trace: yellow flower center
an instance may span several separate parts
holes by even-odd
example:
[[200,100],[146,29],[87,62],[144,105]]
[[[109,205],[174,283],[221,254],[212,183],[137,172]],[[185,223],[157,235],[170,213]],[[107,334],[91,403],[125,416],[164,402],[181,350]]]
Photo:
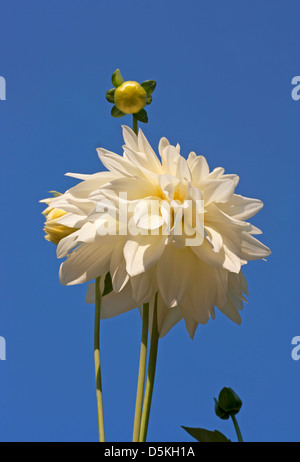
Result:
[[146,104],[147,94],[145,90],[138,82],[132,81],[126,81],[118,87],[115,91],[115,103],[119,110],[126,114],[136,113],[145,107]]

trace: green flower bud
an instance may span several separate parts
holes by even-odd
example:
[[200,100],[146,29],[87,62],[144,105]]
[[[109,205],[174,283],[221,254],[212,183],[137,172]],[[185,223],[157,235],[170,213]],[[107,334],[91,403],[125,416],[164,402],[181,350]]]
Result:
[[242,406],[242,402],[238,395],[230,388],[224,387],[221,391],[219,395],[218,400],[215,399],[215,411],[217,416],[224,420],[228,420],[230,416],[235,415],[239,412]]
[[120,111],[126,114],[133,114],[137,113],[142,110],[145,106],[147,102],[147,93],[145,89],[137,82],[133,81],[126,81],[116,88],[114,95],[114,100],[115,104]]

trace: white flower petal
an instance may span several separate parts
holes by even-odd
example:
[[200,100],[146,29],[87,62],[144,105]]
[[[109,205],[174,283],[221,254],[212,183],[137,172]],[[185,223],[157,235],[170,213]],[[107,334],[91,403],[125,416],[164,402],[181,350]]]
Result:
[[211,179],[213,180],[208,180],[204,182],[203,187],[203,197],[205,205],[206,206],[212,203],[222,203],[228,201],[233,194],[235,189],[235,184],[234,180],[230,179],[225,180],[219,179]]
[[75,213],[66,213],[68,214],[64,215],[58,219],[58,223],[65,226],[73,228],[79,228],[85,224],[86,220],[86,215],[79,215]]
[[[129,311],[136,308],[136,303],[132,297],[131,287],[130,284],[127,284],[122,291],[118,293],[112,292],[105,296],[101,298],[101,308],[100,313],[101,319],[109,319],[118,315]],[[95,283],[93,283],[88,286],[86,297],[86,303],[95,303]]]
[[235,185],[236,188],[238,184],[240,179],[238,175],[234,174],[225,174],[220,177],[220,178],[224,180],[225,179],[229,179],[233,180],[233,181]]
[[189,168],[191,169],[192,166],[194,161],[197,157],[197,154],[196,153],[192,151],[192,152],[189,153],[187,161]]
[[162,154],[165,148],[170,145],[170,144],[167,138],[163,137],[162,137],[159,142],[159,146],[158,148],[160,156],[162,157]]
[[192,340],[194,337],[195,333],[198,326],[198,322],[193,319],[190,315],[190,314],[182,310],[183,315],[186,327],[187,330]]
[[239,273],[241,268],[241,266],[243,263],[240,254],[240,241],[238,240],[238,236],[235,237],[237,238],[235,241],[227,236],[223,234],[223,247],[225,254],[225,261],[223,265],[224,268],[234,273]]
[[126,262],[126,269],[128,274],[132,277],[142,273],[148,269],[157,262],[163,253],[165,246],[165,240],[166,240],[164,236],[156,236],[152,235],[149,239],[149,236],[142,236],[140,235],[135,237],[129,237],[124,247],[124,255]]
[[[70,177],[89,182],[90,186],[92,181],[96,183],[94,186],[99,187],[114,176],[112,174],[111,172],[98,172],[94,174],[86,174],[72,173],[69,172],[64,175]],[[84,186],[83,185],[83,183],[80,183],[73,188],[75,188],[80,185]]]
[[78,241],[80,243],[92,243],[96,240],[97,236],[97,228],[95,224],[93,223],[88,222],[79,230]]
[[124,240],[120,239],[116,244],[114,249],[112,253],[110,264],[110,271],[112,282],[113,288],[115,292],[120,292],[124,287],[128,283],[129,277],[126,271],[126,263],[123,254],[123,250],[125,242],[125,238]]
[[206,235],[206,239],[209,241],[212,246],[213,251],[217,253],[221,251],[223,245],[223,241],[221,233],[217,231],[211,227],[207,226],[205,226]]
[[154,266],[145,272],[136,276],[130,278],[130,281],[132,288],[133,297],[136,301],[137,305],[141,305],[149,302],[152,298],[154,294],[158,291],[158,287],[156,279],[156,266]]
[[71,285],[84,283],[96,278],[107,273],[109,269],[109,262],[113,249],[111,242],[100,245],[99,243],[86,244],[82,244],[77,248],[67,257],[66,261],[61,264],[59,276],[60,276],[60,282],[64,285]]
[[219,308],[228,318],[234,322],[239,325],[241,324],[241,317],[239,313],[232,300],[230,299],[229,298],[225,305]]
[[164,175],[160,175],[158,178],[159,184],[163,193],[169,200],[170,201],[173,199],[176,187],[177,187],[180,182],[181,181],[177,178],[171,175],[166,174]]
[[241,270],[239,274],[229,273],[228,282],[229,288],[231,292],[232,292],[240,298],[242,298],[243,294],[248,295],[249,295],[247,282],[244,275],[242,271]]
[[252,226],[248,223],[235,218],[224,213],[219,207],[220,204],[216,205],[211,203],[206,209],[207,212],[206,219],[207,222],[214,225],[215,228],[220,227],[223,231],[227,231],[228,229],[233,232],[250,231]]
[[164,222],[163,218],[160,212],[160,202],[157,198],[153,197],[152,198],[140,200],[135,207],[133,217],[137,227],[147,230],[152,230],[160,228]]
[[182,318],[182,315],[180,307],[178,307],[180,306],[169,309],[168,307],[168,311],[165,314],[164,320],[161,322],[161,326],[159,331],[160,337],[161,338],[165,336],[170,330],[173,326],[177,324]]
[[138,145],[138,141],[137,136],[133,130],[129,127],[124,125],[122,127],[123,133],[123,137],[126,145],[130,148],[135,151],[137,151],[139,150]]
[[[110,172],[100,172],[89,176],[86,180],[81,182],[67,191],[70,195],[77,199],[87,200],[89,193],[101,187],[108,182],[111,181],[119,176]],[[63,197],[61,196],[55,198],[58,199]]]
[[227,292],[226,301],[222,304],[217,305],[220,310],[230,319],[237,324],[241,324],[241,319],[240,315],[238,311],[243,309],[243,299],[245,302],[245,298],[243,294],[248,294],[248,289],[246,280],[241,270],[239,274],[228,273],[228,287]]
[[209,244],[206,238],[205,238],[200,246],[192,246],[191,249],[200,260],[209,265],[217,268],[226,269],[233,272],[239,272],[241,267],[241,263],[240,258],[236,255],[223,243],[223,247],[218,253],[213,251],[210,242]]
[[180,157],[178,162],[177,165],[176,173],[176,177],[181,179],[181,181],[190,182],[192,181],[191,173],[188,166],[186,159],[185,159],[182,157]]
[[89,174],[81,174],[68,172],[64,174],[66,175],[64,176],[68,176],[76,179],[83,180],[87,180],[89,179],[91,175]]
[[163,150],[161,154],[163,168],[166,173],[171,175],[176,176],[177,169],[177,165],[181,158],[181,157],[177,150],[174,146],[170,145],[167,145]]
[[57,208],[62,210],[66,212],[81,216],[83,220],[86,217],[88,213],[94,206],[93,202],[92,202],[87,199],[78,199],[73,197],[72,194],[67,191],[66,193],[62,195],[51,200],[49,204],[50,207]]
[[144,178],[130,178],[126,177],[124,178],[117,179],[103,186],[99,192],[108,199],[113,201],[118,205],[122,203],[123,197],[125,201],[135,201],[143,199],[150,196],[155,196],[157,192],[157,186],[155,186]]
[[215,168],[212,172],[210,172],[208,176],[210,179],[214,179],[222,177],[222,175],[223,175],[225,171],[224,168],[220,167]]
[[[159,336],[162,337],[182,318],[180,308],[178,307],[172,308],[168,308],[164,302],[160,294],[158,292],[157,301],[157,324],[158,328]],[[149,332],[151,336],[152,331],[153,317],[155,302],[155,296],[154,294],[149,304]],[[142,310],[140,310],[141,314],[142,316]]]
[[234,194],[227,203],[220,204],[219,206],[223,212],[237,219],[242,220],[246,220],[250,218],[260,211],[263,206],[262,201]]
[[250,226],[249,230],[246,231],[253,235],[258,235],[262,234],[262,231],[260,229],[253,225],[250,225]]
[[160,292],[167,306],[171,308],[180,305],[181,302],[187,290],[189,282],[191,270],[192,254],[188,248],[183,250],[177,248],[172,245],[167,245],[165,250],[157,265],[157,280]]
[[242,271],[239,274],[240,279],[240,283],[241,293],[243,293],[248,296],[249,294],[248,289],[248,285],[245,277]]
[[101,148],[97,148],[97,152],[100,159],[104,166],[113,173],[129,177],[136,176],[138,177],[141,173],[137,166],[128,160],[123,157],[105,149]]
[[77,243],[78,237],[80,230],[79,230],[61,239],[57,246],[56,253],[58,259],[65,257],[69,252]]
[[216,293],[216,297],[214,303],[215,307],[223,306],[225,305],[227,300],[228,282],[228,275],[231,274],[235,274],[233,273],[229,273],[229,271],[222,269],[215,269],[214,272],[214,276],[216,279],[216,286],[217,288]]
[[270,249],[255,238],[247,232],[242,232],[241,254],[241,258],[248,260],[253,260],[260,259],[268,257],[271,253]]
[[203,181],[208,177],[209,173],[209,167],[206,160],[204,156],[193,156],[194,153],[190,153],[189,159],[188,160],[188,164],[191,172],[192,178],[192,184],[195,186],[200,187]]
[[181,303],[184,311],[192,313],[192,317],[199,323],[206,324],[210,317],[213,309],[217,294],[217,282],[214,276],[214,268],[210,267],[200,260],[193,261],[193,268],[190,272],[189,283],[189,289],[186,293]]
[[145,153],[146,161],[146,166],[144,163],[144,167],[158,174],[164,173],[163,172],[162,166],[150,144],[146,138],[144,134],[141,129],[139,129],[138,138],[138,144],[139,152],[141,152]]

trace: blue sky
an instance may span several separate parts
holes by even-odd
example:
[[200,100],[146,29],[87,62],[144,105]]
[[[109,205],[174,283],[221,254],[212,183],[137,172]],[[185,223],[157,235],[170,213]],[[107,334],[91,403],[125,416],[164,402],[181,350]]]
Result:
[[[0,334],[7,343],[7,360],[0,363],[0,441],[97,441],[97,431],[93,354],[93,307],[84,303],[86,286],[64,287],[59,284],[55,246],[44,241],[40,199],[46,197],[49,190],[64,191],[76,182],[64,176],[67,171],[92,173],[102,169],[94,148],[101,146],[120,153],[122,143],[120,123],[131,124],[131,118],[113,119],[105,95],[113,70],[120,68],[125,78],[140,81],[154,78],[158,83],[148,114],[150,123],[142,128],[155,148],[162,135],[179,144],[186,155],[192,150],[205,155],[211,167],[222,166],[241,177],[237,193],[262,199],[266,207],[251,221],[265,231],[261,240],[273,250],[269,260],[250,263],[245,270],[250,292],[249,301],[242,314],[242,326],[236,326],[218,311],[216,319],[199,328],[192,342],[182,322],[160,341],[157,373],[148,436],[148,441],[192,441],[179,425],[218,429],[234,439],[233,425],[214,416],[213,399],[223,386],[232,386],[245,402],[238,419],[246,441],[300,441],[299,396],[300,362],[291,359],[292,337],[300,335],[299,287],[297,238],[299,227],[299,103],[291,98],[291,79],[300,73],[298,55],[300,6],[298,1],[254,0],[119,1],[109,2],[94,0],[2,0],[0,8],[0,75],[6,78],[8,100],[0,101],[1,205],[1,283]],[[141,322],[138,311],[103,322],[101,332],[104,402],[107,441],[131,440],[138,363]]]

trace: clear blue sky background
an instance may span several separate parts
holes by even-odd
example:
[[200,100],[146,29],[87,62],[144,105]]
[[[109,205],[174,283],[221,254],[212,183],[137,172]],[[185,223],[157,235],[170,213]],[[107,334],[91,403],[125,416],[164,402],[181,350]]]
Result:
[[[142,128],[156,148],[161,135],[180,143],[186,156],[191,150],[206,155],[211,167],[224,166],[228,172],[240,174],[239,194],[262,199],[266,206],[252,221],[265,232],[261,239],[273,250],[268,262],[251,262],[245,270],[250,290],[249,303],[242,314],[242,324],[239,328],[218,311],[216,320],[198,328],[195,338],[192,342],[182,322],[160,342],[157,372],[149,430],[149,441],[192,441],[179,425],[216,428],[235,439],[231,422],[222,421],[214,415],[213,398],[223,386],[232,386],[245,401],[238,421],[247,441],[300,441],[299,362],[291,360],[291,339],[300,334],[299,272],[299,103],[291,99],[291,78],[299,73],[299,2],[268,0],[185,0],[122,1],[78,0],[0,0],[0,73],[7,81],[7,101],[0,101],[1,196],[1,287],[0,335],[7,341],[7,361],[0,361],[0,441],[96,441],[97,433],[93,354],[93,307],[84,303],[86,286],[64,287],[59,284],[55,246],[44,241],[40,199],[46,197],[49,190],[64,191],[76,182],[63,176],[67,171],[92,173],[102,169],[94,149],[100,145],[121,154],[121,123],[131,124],[130,116],[121,120],[111,118],[104,92],[111,87],[110,76],[118,66],[126,78],[137,80],[156,79],[158,83],[149,112],[150,123]],[[102,355],[107,441],[131,440],[141,325],[138,310],[129,313],[102,323]]]

